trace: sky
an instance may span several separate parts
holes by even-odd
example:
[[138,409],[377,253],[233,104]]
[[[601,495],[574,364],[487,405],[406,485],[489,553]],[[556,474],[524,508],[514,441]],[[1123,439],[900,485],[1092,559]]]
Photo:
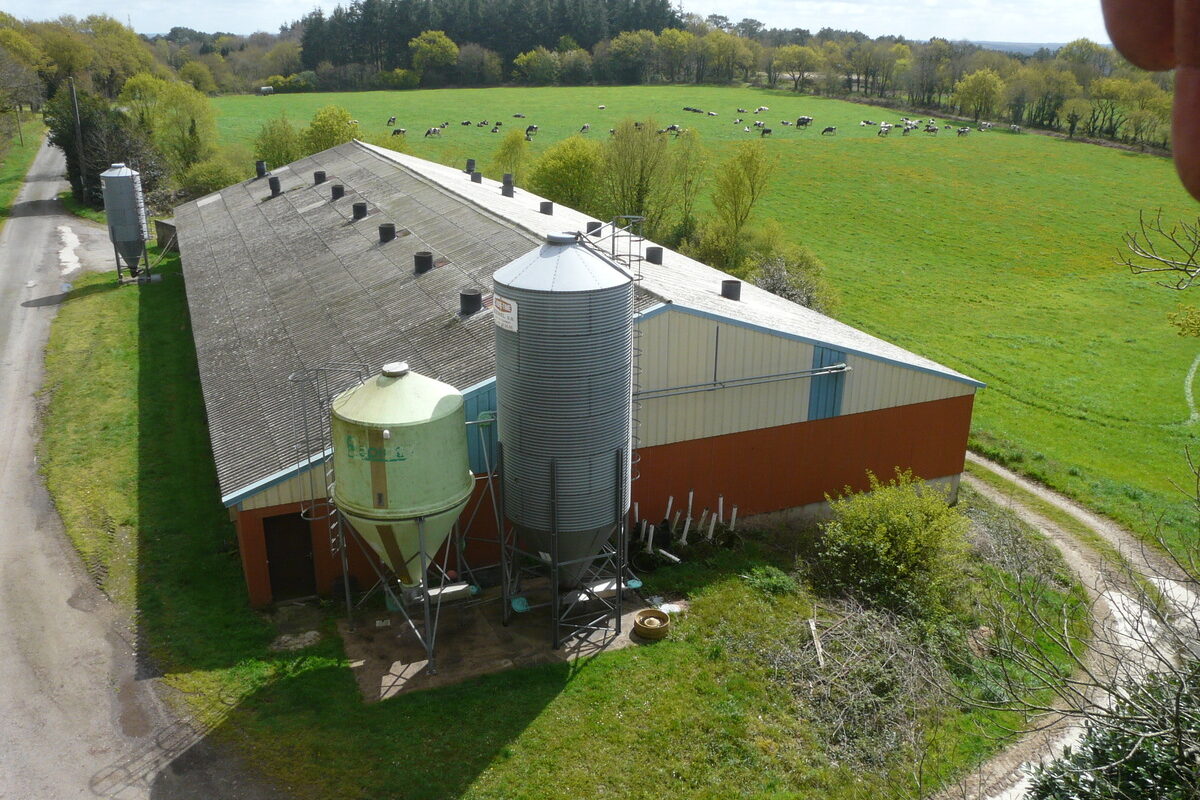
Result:
[[[957,40],[1032,42],[1065,42],[1082,37],[1107,43],[1098,0],[739,0],[681,0],[685,11],[702,15],[723,14],[735,22],[747,17],[759,20],[769,27],[806,28],[814,32],[823,27],[860,30],[871,36],[898,34],[917,41],[936,36]],[[102,12],[131,24],[140,33],[165,33],[172,26],[184,26],[208,32],[219,31],[246,34],[259,30],[275,32],[283,24],[293,21],[319,5],[329,11],[340,0],[204,0],[187,4],[161,0],[128,0],[118,3],[107,0],[5,0],[2,10],[24,19],[45,20],[68,14],[80,17]]]

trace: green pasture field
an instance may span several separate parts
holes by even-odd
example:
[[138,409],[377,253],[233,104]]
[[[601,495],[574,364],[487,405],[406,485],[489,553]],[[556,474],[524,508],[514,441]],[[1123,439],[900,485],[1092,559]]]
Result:
[[[774,132],[764,140],[778,167],[757,219],[773,218],[822,258],[842,296],[839,318],[986,382],[976,404],[972,446],[1146,533],[1161,515],[1173,537],[1187,527],[1187,507],[1172,485],[1189,483],[1184,450],[1196,442],[1196,426],[1185,398],[1185,379],[1200,345],[1176,335],[1164,318],[1185,296],[1165,289],[1115,264],[1123,233],[1136,227],[1140,211],[1195,221],[1196,205],[1180,188],[1169,159],[1002,128],[958,138],[953,130],[881,137],[859,120],[899,120],[900,112],[780,91],[701,87],[584,87],[580,88],[486,89],[226,97],[216,100],[224,142],[249,144],[263,121],[284,112],[300,124],[327,103],[346,106],[371,138],[386,133],[386,118],[395,114],[409,153],[447,164],[475,156],[484,166],[500,138],[486,128],[462,127],[461,120],[539,125],[532,155],[590,122],[592,137],[603,137],[620,118],[653,118],[661,127],[675,123],[698,130],[717,161],[748,137],[742,126],[763,118]],[[802,131],[779,123],[803,114],[815,117],[814,130]],[[425,128],[449,121],[440,139],[422,137]],[[681,111],[685,105],[719,112],[717,117]],[[762,116],[735,111],[770,106]],[[839,127],[836,136],[819,134],[826,124]]]

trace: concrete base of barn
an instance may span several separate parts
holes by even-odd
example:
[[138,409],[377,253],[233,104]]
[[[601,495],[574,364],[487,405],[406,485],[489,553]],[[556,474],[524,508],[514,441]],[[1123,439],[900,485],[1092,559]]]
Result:
[[418,644],[399,613],[380,611],[358,612],[355,631],[350,631],[344,618],[337,623],[347,656],[365,702],[374,702],[405,693],[454,684],[476,677],[515,668],[572,661],[619,649],[642,640],[632,634],[634,613],[648,606],[633,592],[627,592],[623,605],[621,633],[618,637],[610,631],[595,631],[585,638],[573,638],[556,651],[550,648],[551,619],[548,607],[516,615],[508,627],[502,624],[499,588],[488,590],[472,602],[443,605],[437,633],[437,673],[428,674],[424,648]]

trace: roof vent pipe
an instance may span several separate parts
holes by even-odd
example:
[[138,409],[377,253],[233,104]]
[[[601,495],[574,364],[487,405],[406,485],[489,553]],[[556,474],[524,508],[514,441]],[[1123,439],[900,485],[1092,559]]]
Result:
[[334,200],[341,199],[345,193],[345,187],[341,184],[334,184],[331,188],[331,199]]
[[504,173],[502,181],[502,195],[510,198],[514,196],[513,175],[510,173]]
[[645,257],[647,261],[653,264],[660,265],[663,263],[663,248],[659,246],[651,246],[646,249]]
[[396,227],[394,223],[384,223],[379,226],[379,239],[380,243],[386,243],[396,238]]
[[433,268],[433,257],[431,251],[419,251],[414,254],[414,269],[417,274],[422,274],[429,271]]
[[318,170],[313,173],[313,179],[314,185],[318,185],[326,181],[326,172]]
[[359,220],[365,218],[367,215],[367,203],[362,201],[353,203],[352,210],[352,216],[354,220]]
[[721,296],[731,300],[739,301],[741,292],[741,280],[730,279],[728,280],[723,280],[721,286]]
[[553,215],[553,201],[542,201],[540,204],[540,213],[547,215]]
[[256,172],[258,179],[267,176],[267,162],[264,160],[257,160],[255,163]]
[[471,181],[475,183],[481,183],[483,177],[481,172],[472,172],[471,175]]
[[504,173],[502,179],[502,183],[509,186],[513,185],[513,173]]
[[281,193],[280,178],[273,176],[269,178],[269,185],[272,197],[278,197]]
[[474,173],[476,165],[476,160],[473,158],[468,158],[466,161],[466,167],[464,171],[470,174]]
[[593,236],[599,235],[600,231],[603,226],[603,223],[596,221],[588,221],[586,224],[586,235]]
[[463,316],[469,316],[479,311],[482,307],[482,293],[480,289],[476,288],[467,288],[460,291],[460,314]]

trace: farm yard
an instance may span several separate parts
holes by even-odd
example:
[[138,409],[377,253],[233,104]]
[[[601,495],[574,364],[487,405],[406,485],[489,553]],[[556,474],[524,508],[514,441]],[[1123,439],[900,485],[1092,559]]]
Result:
[[[1172,484],[1188,482],[1184,449],[1197,440],[1184,384],[1200,346],[1175,334],[1165,316],[1186,298],[1129,273],[1115,262],[1123,234],[1137,227],[1139,211],[1183,220],[1196,213],[1167,159],[998,127],[957,137],[962,121],[938,120],[939,134],[894,129],[885,137],[861,120],[900,122],[901,112],[822,98],[747,89],[687,87],[585,87],[573,88],[454,90],[223,97],[215,100],[223,142],[251,147],[261,122],[283,113],[299,124],[328,103],[345,106],[370,138],[387,136],[389,116],[409,134],[389,138],[414,155],[453,165],[475,157],[487,172],[489,156],[502,138],[491,127],[536,124],[530,156],[589,125],[587,136],[602,137],[621,118],[652,119],[660,129],[674,124],[697,130],[716,163],[739,141],[760,138],[777,161],[774,178],[756,215],[759,222],[771,218],[823,260],[843,299],[836,317],[988,382],[976,403],[973,447],[1146,533],[1161,516],[1169,532],[1184,529],[1187,509]],[[426,128],[448,122],[440,137],[422,137]],[[801,115],[814,118],[808,130],[794,126]],[[755,120],[773,131],[764,137]]]

